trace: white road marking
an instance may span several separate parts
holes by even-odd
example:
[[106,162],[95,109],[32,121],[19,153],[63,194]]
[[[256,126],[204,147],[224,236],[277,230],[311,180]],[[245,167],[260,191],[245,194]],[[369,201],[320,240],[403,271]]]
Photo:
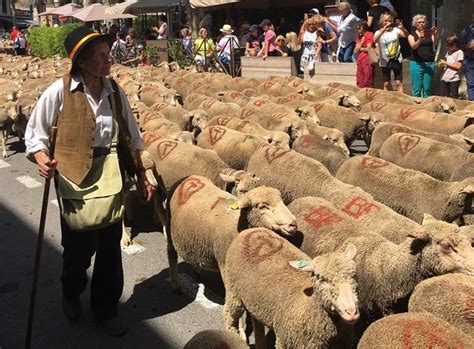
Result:
[[0,160],[0,168],[4,168],[11,167],[11,165],[7,162],[3,160]]
[[134,243],[128,246],[121,246],[123,252],[127,253],[127,254],[131,255],[145,251],[145,247],[141,245],[136,242],[132,242]]
[[27,175],[23,175],[25,176],[20,176],[15,179],[26,187],[30,189],[32,188],[41,187],[42,185],[42,183],[41,183],[35,179]]
[[58,200],[56,199],[52,200],[51,199],[51,203],[56,206],[59,207],[58,202]]
[[[179,282],[182,290],[184,294],[191,298],[194,298],[196,302],[205,308],[209,309],[213,309],[222,306],[219,304],[214,302],[205,296],[204,291],[205,286],[202,283],[196,284],[192,278],[187,275],[183,274],[179,274]],[[206,289],[206,293],[211,297],[209,298],[215,299],[223,303],[223,299],[212,292]]]

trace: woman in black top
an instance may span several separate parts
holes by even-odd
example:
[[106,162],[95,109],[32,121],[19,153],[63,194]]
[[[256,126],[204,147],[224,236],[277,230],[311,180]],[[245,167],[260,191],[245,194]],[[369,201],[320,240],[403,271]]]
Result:
[[438,40],[436,27],[432,27],[431,29],[426,29],[427,20],[425,15],[418,14],[413,17],[412,25],[415,29],[414,33],[409,35],[408,38],[409,43],[413,51],[410,64],[410,71],[412,86],[412,95],[416,97],[422,97],[426,98],[431,96],[432,79],[435,72],[435,52],[434,48]]
[[367,13],[367,21],[369,28],[369,30],[373,32],[374,34],[378,29],[378,28],[380,21],[380,16],[385,13],[390,13],[390,11],[387,7],[380,5],[381,0],[367,0],[368,4],[369,4],[370,8]]

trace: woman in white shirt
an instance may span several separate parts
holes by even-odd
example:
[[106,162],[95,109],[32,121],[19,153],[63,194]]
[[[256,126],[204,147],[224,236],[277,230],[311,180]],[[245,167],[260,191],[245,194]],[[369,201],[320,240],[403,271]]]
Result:
[[400,45],[399,38],[407,38],[409,34],[407,30],[405,29],[401,20],[395,21],[396,27],[393,26],[394,20],[391,14],[386,13],[381,15],[380,20],[381,29],[377,31],[374,36],[374,42],[379,46],[379,64],[382,70],[382,74],[384,83],[383,88],[385,90],[391,90],[391,73],[393,70],[397,90],[403,93],[403,86],[402,82],[403,78],[402,61],[403,58],[400,49]]
[[[320,54],[322,45],[320,41],[318,41],[317,25],[315,17],[311,17],[306,19],[304,25],[300,31],[299,38],[299,42],[303,48],[303,52],[301,57],[300,68],[303,71],[310,63],[315,61],[317,62],[322,60]],[[314,70],[313,65],[315,63],[311,63],[308,69],[310,70]]]
[[168,28],[166,20],[167,20],[165,15],[160,15],[158,19],[159,28],[157,27],[153,27],[153,30],[157,32],[157,39],[167,39],[168,37]]

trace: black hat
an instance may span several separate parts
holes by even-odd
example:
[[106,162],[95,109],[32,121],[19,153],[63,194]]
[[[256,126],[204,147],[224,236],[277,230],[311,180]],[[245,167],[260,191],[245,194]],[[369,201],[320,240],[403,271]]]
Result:
[[109,35],[103,35],[99,34],[88,28],[84,26],[75,28],[71,33],[69,33],[64,42],[64,46],[67,54],[71,61],[73,66],[82,49],[92,42],[100,38],[101,39],[108,43],[110,48],[112,39]]
[[254,24],[250,26],[249,31],[250,32],[257,31],[259,30],[259,26],[256,24]]
[[269,19],[265,19],[261,22],[260,27],[268,26],[271,26],[272,23],[271,22]]

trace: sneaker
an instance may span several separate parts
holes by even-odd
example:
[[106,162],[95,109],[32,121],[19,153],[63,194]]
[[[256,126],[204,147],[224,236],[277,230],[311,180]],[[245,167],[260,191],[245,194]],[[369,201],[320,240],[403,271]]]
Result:
[[78,323],[82,315],[82,311],[80,299],[79,297],[68,298],[64,296],[63,295],[62,304],[62,308],[65,315],[68,321],[71,325],[74,325]]
[[122,336],[127,333],[128,329],[123,323],[123,322],[120,317],[115,317],[107,320],[99,319],[95,318],[94,321],[97,327],[105,333],[111,336],[119,337]]

